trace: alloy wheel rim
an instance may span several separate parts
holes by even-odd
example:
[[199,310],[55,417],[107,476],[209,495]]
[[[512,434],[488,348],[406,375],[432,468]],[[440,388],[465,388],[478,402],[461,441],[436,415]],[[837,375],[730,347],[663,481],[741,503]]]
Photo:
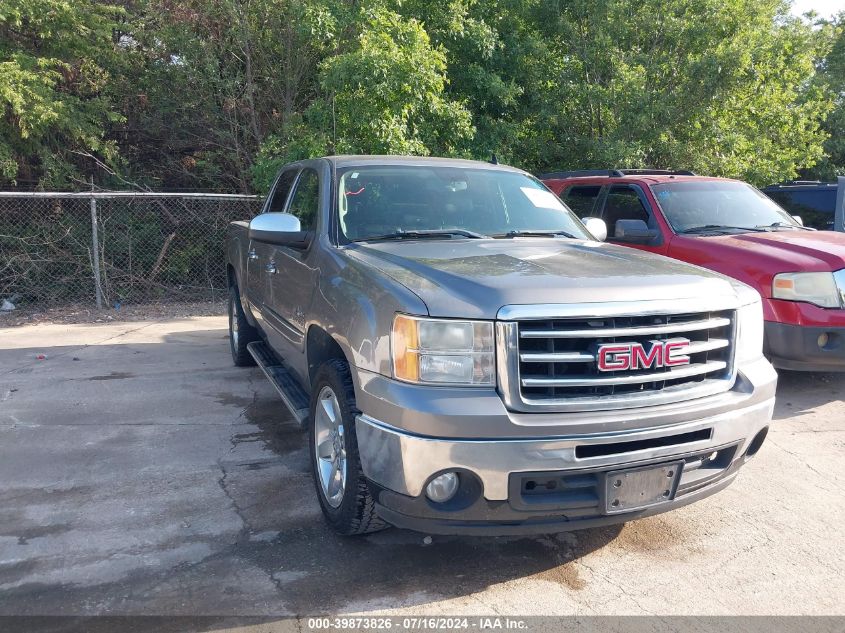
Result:
[[324,498],[331,507],[337,508],[342,502],[346,485],[347,471],[347,460],[345,442],[345,432],[338,400],[332,388],[326,385],[320,391],[314,416],[315,430],[315,447],[317,470]]

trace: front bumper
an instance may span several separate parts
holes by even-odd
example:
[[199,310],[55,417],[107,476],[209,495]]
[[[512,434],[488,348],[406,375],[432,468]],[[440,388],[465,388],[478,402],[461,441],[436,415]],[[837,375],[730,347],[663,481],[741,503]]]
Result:
[[[771,419],[774,402],[773,396],[743,408],[674,425],[651,428],[540,439],[474,440],[425,437],[403,431],[363,414],[358,417],[356,426],[362,466],[371,487],[380,516],[394,525],[431,533],[506,534],[551,533],[627,521],[683,506],[722,489],[732,481],[741,465],[759,448]],[[605,501],[605,480],[607,473],[618,469],[671,462],[683,462],[678,486],[667,501],[642,510],[620,513],[609,513]],[[430,478],[450,469],[461,473],[462,487],[455,499],[445,504],[433,504],[422,493]],[[537,487],[549,489],[549,494],[536,494]]]
[[[765,326],[765,339],[764,352],[775,366],[782,369],[805,371],[845,371],[845,326],[815,326],[795,325],[766,321]],[[825,346],[818,345],[823,334],[826,339]]]
[[685,494],[669,502],[641,510],[609,515],[575,516],[573,512],[516,514],[507,507],[506,502],[481,501],[471,517],[468,512],[447,514],[432,511],[424,506],[425,500],[409,500],[391,492],[374,490],[380,501],[376,506],[378,514],[386,521],[396,527],[432,534],[490,536],[514,536],[558,533],[617,524],[662,513],[688,505],[717,492],[728,486],[735,478],[735,471],[705,487]]

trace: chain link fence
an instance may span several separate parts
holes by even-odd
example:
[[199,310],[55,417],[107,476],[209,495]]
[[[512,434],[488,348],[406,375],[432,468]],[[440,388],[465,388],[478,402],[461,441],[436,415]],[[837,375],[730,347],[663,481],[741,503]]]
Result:
[[260,210],[261,199],[254,196],[210,194],[112,193],[20,193],[0,192],[0,303],[6,298],[21,307],[50,307],[67,303],[113,304],[176,300],[219,300],[226,293],[225,253],[224,242],[228,223],[233,220],[250,219]]

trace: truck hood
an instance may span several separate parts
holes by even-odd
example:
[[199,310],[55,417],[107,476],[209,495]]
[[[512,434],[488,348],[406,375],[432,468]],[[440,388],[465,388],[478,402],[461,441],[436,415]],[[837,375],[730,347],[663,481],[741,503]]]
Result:
[[503,305],[592,303],[596,302],[666,300],[736,295],[731,282],[717,274],[673,260],[627,248],[595,242],[556,238],[517,238],[513,239],[442,240],[399,241],[351,245],[345,250],[349,256],[378,269],[417,294],[426,304],[431,316],[493,319]]
[[777,272],[818,271],[834,271],[845,268],[845,234],[823,231],[778,231],[772,232],[750,233],[726,236],[683,238],[707,243],[707,250],[713,259],[721,259],[722,255],[732,251],[729,256],[742,267],[749,266],[764,265],[770,268],[773,274]]

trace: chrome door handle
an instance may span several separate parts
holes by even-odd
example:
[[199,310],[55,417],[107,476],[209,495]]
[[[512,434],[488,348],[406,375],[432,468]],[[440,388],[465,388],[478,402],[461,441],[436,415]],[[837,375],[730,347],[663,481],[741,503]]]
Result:
[[269,273],[273,274],[277,272],[276,264],[275,261],[271,260],[268,264],[265,265],[265,270],[268,274]]
[[251,260],[255,260],[259,257],[255,250],[256,249],[251,249],[248,253],[248,258]]

